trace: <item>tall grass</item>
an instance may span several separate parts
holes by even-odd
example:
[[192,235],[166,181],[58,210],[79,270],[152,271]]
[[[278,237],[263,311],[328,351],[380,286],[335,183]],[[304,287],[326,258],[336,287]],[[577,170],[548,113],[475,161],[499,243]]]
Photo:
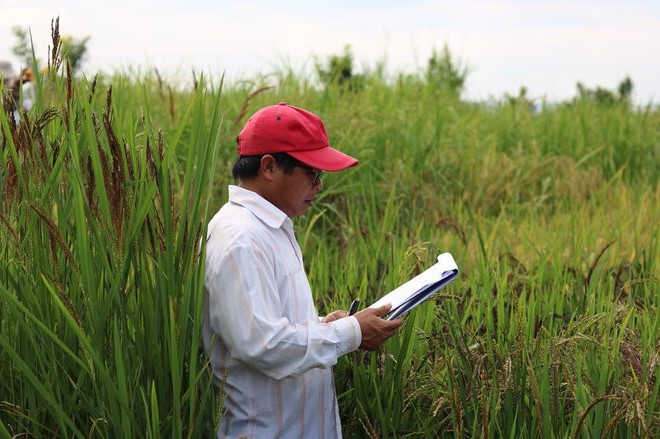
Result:
[[583,102],[540,106],[536,112],[515,101],[492,105],[462,102],[412,78],[389,82],[375,75],[360,90],[318,89],[309,80],[287,72],[223,86],[201,78],[194,90],[175,90],[156,75],[123,75],[89,81],[55,73],[37,77],[38,102],[16,127],[5,112],[0,117],[2,129],[0,283],[0,432],[5,435],[84,437],[211,436],[220,412],[211,386],[199,335],[205,222],[225,200],[235,136],[249,114],[262,106],[284,100],[322,115],[333,144],[362,160],[358,168],[327,176],[318,204],[295,224],[319,311],[346,308],[354,296],[369,304],[430,264],[441,251],[453,253],[462,275],[439,296],[410,314],[403,329],[379,353],[350,353],[334,369],[346,437],[655,437],[660,435],[660,326],[658,272],[660,202],[660,116],[657,111]]
[[33,109],[16,125],[4,112],[1,116],[3,156],[2,247],[3,261],[0,316],[2,359],[1,410],[5,433],[71,437],[197,436],[210,430],[214,412],[213,391],[204,372],[205,358],[200,355],[200,316],[202,277],[200,242],[203,235],[220,130],[219,90],[199,91],[187,97],[178,125],[165,137],[151,121],[149,90],[132,83],[129,87],[120,80],[108,86],[95,78],[92,83],[53,73],[35,78],[39,97]]

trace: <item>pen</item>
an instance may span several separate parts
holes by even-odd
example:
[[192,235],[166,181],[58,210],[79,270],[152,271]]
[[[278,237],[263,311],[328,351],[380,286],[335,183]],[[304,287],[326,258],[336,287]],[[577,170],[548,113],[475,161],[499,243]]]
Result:
[[350,306],[349,312],[349,316],[355,314],[359,308],[360,300],[361,299],[357,298],[353,300]]

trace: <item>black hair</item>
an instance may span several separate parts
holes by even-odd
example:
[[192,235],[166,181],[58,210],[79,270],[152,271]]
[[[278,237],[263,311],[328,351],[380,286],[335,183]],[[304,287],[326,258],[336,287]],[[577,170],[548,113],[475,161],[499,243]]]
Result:
[[[237,180],[249,180],[257,176],[260,165],[261,158],[266,154],[260,155],[240,156],[233,165],[232,170],[233,177]],[[271,153],[279,167],[281,167],[286,174],[290,174],[295,166],[307,166],[283,151],[278,153]]]

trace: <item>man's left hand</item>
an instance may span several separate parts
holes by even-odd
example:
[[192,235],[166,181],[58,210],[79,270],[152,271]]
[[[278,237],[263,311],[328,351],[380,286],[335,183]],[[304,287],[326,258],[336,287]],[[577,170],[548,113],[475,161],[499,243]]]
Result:
[[329,314],[322,318],[321,322],[324,323],[329,323],[336,320],[343,318],[350,316],[349,315],[348,311],[342,310],[338,310]]

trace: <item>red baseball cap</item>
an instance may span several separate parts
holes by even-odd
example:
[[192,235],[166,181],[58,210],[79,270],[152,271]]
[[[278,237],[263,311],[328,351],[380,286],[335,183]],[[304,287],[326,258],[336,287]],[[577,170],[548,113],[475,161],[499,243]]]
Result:
[[339,171],[359,164],[358,160],[329,146],[328,137],[322,121],[318,116],[306,110],[280,102],[279,104],[266,107],[253,114],[237,137],[237,148],[239,156],[261,155],[270,153],[285,152],[301,162],[311,167],[326,171]]

